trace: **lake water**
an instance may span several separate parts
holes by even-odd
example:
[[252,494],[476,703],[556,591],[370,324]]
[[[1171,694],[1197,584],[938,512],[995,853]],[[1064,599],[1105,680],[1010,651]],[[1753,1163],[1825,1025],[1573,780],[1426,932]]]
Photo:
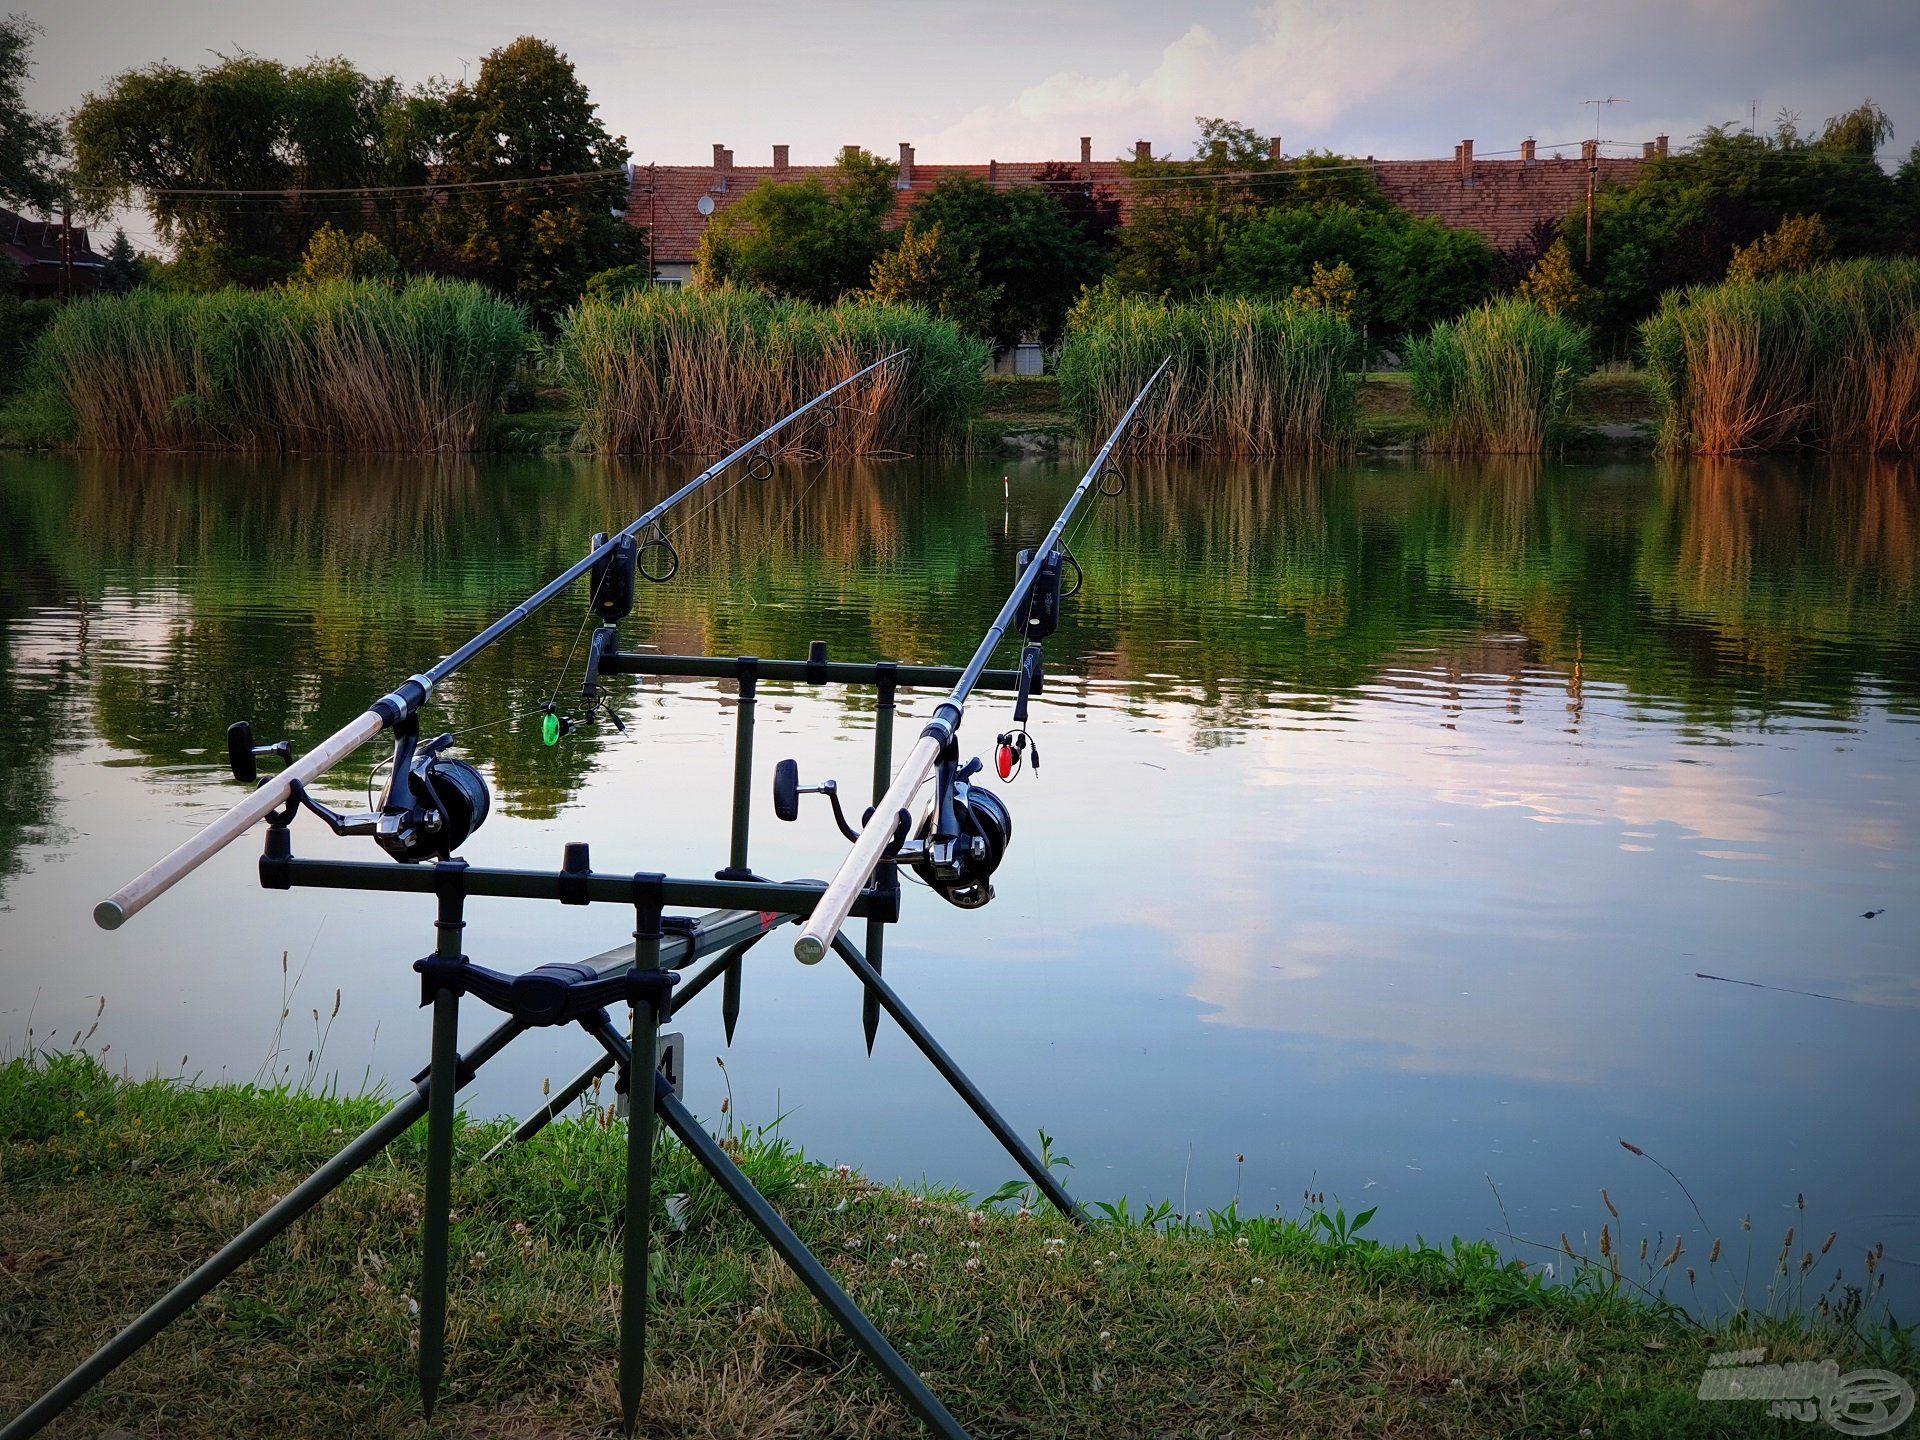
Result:
[[[1861,1251],[1884,1241],[1891,1299],[1920,1292],[1920,1159],[1912,1142],[1920,1074],[1920,485],[1912,470],[1863,462],[1797,465],[1144,466],[1122,498],[1100,502],[1073,545],[1089,577],[1049,648],[1050,686],[1033,719],[1045,766],[1005,791],[1017,828],[992,907],[963,913],[910,886],[887,973],[1025,1134],[1046,1127],[1084,1198],[1295,1212],[1308,1189],[1377,1214],[1382,1238],[1491,1236],[1536,1262],[1560,1236],[1684,1237],[1704,1308],[1737,1290],[1749,1244],[1757,1292],[1787,1227],[1840,1239],[1815,1276],[1862,1279]],[[87,1045],[137,1073],[398,1084],[425,1062],[426,1023],[409,963],[432,946],[431,905],[416,898],[261,892],[248,838],[115,934],[92,927],[91,904],[234,800],[221,737],[235,717],[304,747],[478,628],[687,471],[574,462],[241,462],[0,456],[0,1046],[71,1042],[106,1007]],[[1040,535],[1077,474],[1072,464],[985,462],[782,472],[677,527],[684,565],[622,628],[630,647],[798,657],[818,637],[839,656],[959,663],[1000,602],[1015,550]],[[541,615],[436,696],[432,729],[455,728],[494,784],[495,816],[464,852],[477,864],[554,865],[566,840],[590,840],[597,868],[704,874],[726,863],[732,687],[616,680],[627,736],[592,727],[547,750],[528,707],[578,689],[579,603]],[[855,986],[843,969],[799,967],[778,937],[750,957],[737,1043],[722,1047],[714,993],[687,1012],[690,1103],[713,1120],[730,1085],[737,1114],[871,1173],[991,1189],[1015,1170],[896,1030],[865,1056]],[[870,772],[871,698],[771,686],[762,691],[753,864],[771,876],[827,874],[844,849],[821,807],[781,826],[763,799],[777,758],[862,794]],[[468,952],[502,969],[578,957],[623,941],[630,916],[529,902],[474,902]],[[543,1031],[513,1047],[468,1092],[476,1113],[522,1112],[590,1055],[584,1036]],[[983,695],[963,734],[986,750],[1009,702]],[[304,820],[295,833],[302,854],[362,854]],[[364,792],[371,749],[325,788],[341,804]],[[904,705],[899,752],[931,702]]]

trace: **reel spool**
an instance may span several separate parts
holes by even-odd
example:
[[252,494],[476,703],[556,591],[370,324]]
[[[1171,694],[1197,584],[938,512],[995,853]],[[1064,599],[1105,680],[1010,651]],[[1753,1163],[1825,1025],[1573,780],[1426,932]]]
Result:
[[[447,859],[481,827],[490,812],[490,795],[482,775],[470,762],[442,753],[453,737],[446,735],[419,749],[405,768],[390,778],[380,806],[382,821],[396,815],[399,823],[390,828],[384,822],[375,832],[376,841],[394,859],[403,863]],[[404,793],[397,793],[395,777],[403,773],[408,777]]]
[[1011,837],[1011,815],[1004,803],[991,792],[968,783],[981,766],[977,758],[961,769],[951,784],[951,815],[956,835],[937,834],[948,805],[937,805],[922,823],[918,837],[922,844],[911,862],[913,870],[937,894],[960,909],[981,908],[995,896],[990,877],[1003,860]]

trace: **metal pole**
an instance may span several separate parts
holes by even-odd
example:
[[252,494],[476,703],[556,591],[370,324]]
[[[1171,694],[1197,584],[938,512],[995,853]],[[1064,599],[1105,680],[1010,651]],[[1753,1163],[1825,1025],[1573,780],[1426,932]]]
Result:
[[[657,1068],[659,1012],[652,1000],[636,994],[630,1006],[630,1041],[628,1065],[628,1137],[626,1179],[626,1213],[623,1248],[619,1381],[624,1433],[634,1433],[639,1402],[644,1388],[655,1106],[651,1102],[651,1080]],[[635,932],[635,971],[657,971],[660,967],[660,913],[658,903],[642,908]]]
[[[26,1440],[37,1433],[365,1165],[427,1113],[429,1084],[423,1077],[412,1092],[180,1282],[75,1369],[0,1430],[0,1440]],[[468,1077],[522,1031],[522,1023],[512,1019],[488,1034],[460,1068]]]
[[[877,807],[889,786],[892,769],[892,744],[896,697],[895,677],[889,664],[878,675],[872,802]],[[876,917],[869,916],[866,927],[866,955],[876,975],[882,972],[885,923]],[[867,1051],[871,1056],[876,1041],[879,1018],[879,1002],[871,990],[863,988],[862,1005],[863,1030]],[[875,869],[876,879],[885,884],[893,883],[897,867],[889,862]]]
[[843,935],[835,937],[834,949],[951,1086],[1064,1217],[1084,1229],[1090,1224],[1085,1214],[1033,1151],[1021,1140],[1004,1118],[854,945]]
[[[664,1123],[756,1227],[779,1256],[880,1371],[912,1412],[944,1440],[968,1440],[968,1435],[910,1365],[897,1352],[697,1120],[673,1094],[670,1086],[655,1074],[655,1104]],[[587,1028],[624,1064],[630,1064],[631,1050],[610,1024]]]
[[[738,693],[731,838],[729,868],[720,878],[749,880],[748,853],[750,829],[754,727],[757,693],[757,661],[743,656],[738,661]],[[725,969],[722,997],[722,1017],[726,1044],[732,1044],[741,1004],[742,966],[737,957]]]
[[[418,1378],[424,1416],[430,1423],[444,1371],[451,1179],[455,1093],[458,1088],[458,992],[445,984],[434,992],[429,1091],[427,1160],[422,1236],[422,1270]],[[464,893],[459,880],[465,861],[443,861],[434,868],[441,887],[436,932],[436,957],[461,963]]]

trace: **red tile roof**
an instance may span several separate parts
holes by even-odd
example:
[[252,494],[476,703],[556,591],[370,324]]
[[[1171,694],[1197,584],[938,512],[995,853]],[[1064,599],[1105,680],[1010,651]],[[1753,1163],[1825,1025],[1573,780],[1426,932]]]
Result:
[[[1573,159],[1474,161],[1472,185],[1465,185],[1456,160],[1368,161],[1386,197],[1414,214],[1438,219],[1453,227],[1477,230],[1499,249],[1521,243],[1539,220],[1565,218],[1585,196],[1586,161]],[[711,195],[718,216],[761,183],[792,183],[815,177],[831,188],[839,176],[836,166],[793,165],[779,171],[770,166],[661,165],[634,167],[627,221],[640,228],[653,222],[655,264],[689,264],[707,220],[697,209],[700,197]],[[1034,183],[1049,164],[1110,189],[1120,204],[1123,224],[1130,208],[1128,164],[1109,160],[1089,162],[994,162],[962,165],[914,163],[910,187],[897,192],[896,222],[945,175],[962,174],[1002,185]],[[1643,163],[1638,159],[1601,159],[1598,178],[1601,187],[1630,181]]]

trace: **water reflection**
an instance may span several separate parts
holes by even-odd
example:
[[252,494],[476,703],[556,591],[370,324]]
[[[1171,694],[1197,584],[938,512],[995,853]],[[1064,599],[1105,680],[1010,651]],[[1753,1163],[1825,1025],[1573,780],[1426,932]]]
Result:
[[[1522,1227],[1575,1229],[1602,1182],[1620,1188],[1618,1137],[1661,1143],[1699,1194],[1736,1214],[1807,1189],[1897,1256],[1920,1252],[1920,1159],[1888,1150],[1914,1094],[1920,675],[1920,479],[1892,463],[1553,466],[1515,459],[1475,465],[1141,464],[1070,538],[1089,579],[1049,651],[1045,777],[1012,796],[1021,828],[999,904],[972,917],[920,905],[890,951],[952,1043],[1073,1144],[1091,1192],[1291,1203],[1306,1179],[1376,1202],[1407,1231],[1482,1233],[1491,1172]],[[152,1013],[121,1020],[122,1052],[252,1070],[279,951],[303,952],[349,996],[337,1037],[417,1025],[360,908],[251,890],[242,855],[137,936],[141,964],[84,925],[100,869],[131,872],[225,802],[219,736],[233,717],[308,743],[470,633],[670,487],[685,469],[567,462],[234,462],[0,457],[0,895],[0,1040],[36,1005],[55,1022],[103,989]],[[1058,465],[785,467],[727,489],[670,527],[684,564],[622,627],[630,646],[788,656],[824,637],[839,654],[950,661],[964,654],[1075,476]],[[723,855],[729,694],[723,686],[638,681],[622,693],[632,732],[538,744],[537,704],[577,690],[582,615],[570,604],[538,617],[436,696],[436,716],[489,771],[499,807],[480,859],[550,864],[560,840],[587,836],[610,857]],[[801,1097],[806,1143],[876,1168],[991,1188],[1004,1169],[971,1135],[898,1051],[866,1061],[848,996],[770,964],[754,1044],[728,1061],[742,1095]],[[764,763],[798,752],[808,773],[863,776],[868,697],[768,688]],[[501,910],[475,938],[512,964],[543,946],[608,943],[579,917]],[[806,827],[767,826],[754,845],[769,873],[818,873],[834,848]],[[334,1040],[342,1073],[409,1074],[412,1051]],[[1690,1212],[1651,1183],[1640,1212],[1672,1231]],[[1729,987],[1701,973],[1835,996],[1825,1001]],[[518,1105],[537,1069],[517,1089],[479,1095],[481,1109]]]

